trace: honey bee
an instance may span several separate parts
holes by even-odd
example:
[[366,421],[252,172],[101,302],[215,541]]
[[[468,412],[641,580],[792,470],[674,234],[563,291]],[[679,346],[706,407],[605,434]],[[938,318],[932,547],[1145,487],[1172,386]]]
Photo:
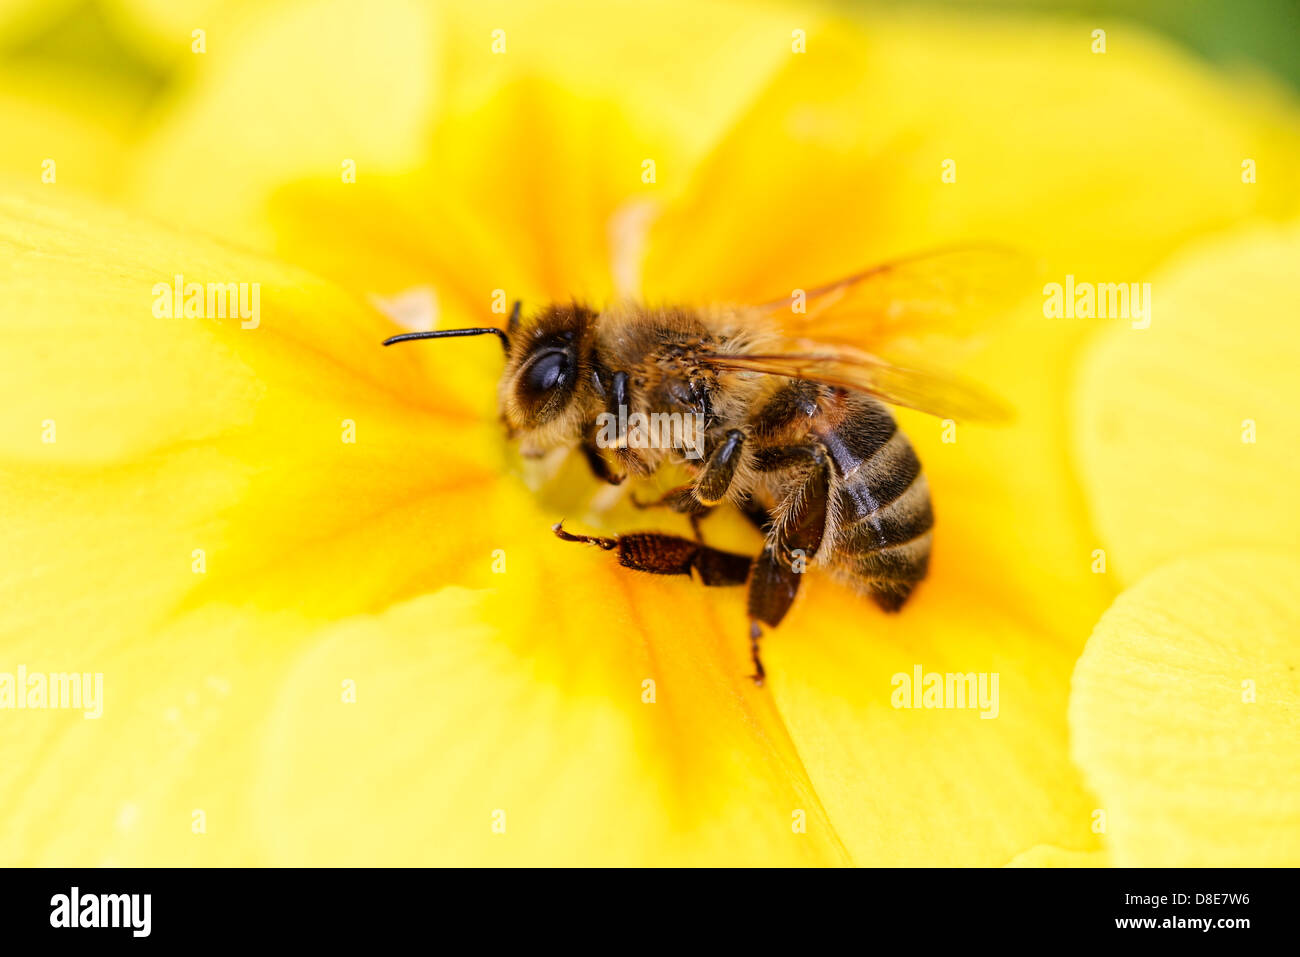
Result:
[[[934,524],[929,487],[917,455],[886,405],[904,406],[955,420],[1006,418],[1000,402],[971,384],[926,369],[919,361],[941,343],[969,342],[1013,295],[1026,264],[1013,250],[965,246],[888,262],[814,289],[758,306],[651,307],[621,303],[599,310],[580,304],[549,304],[526,320],[517,302],[505,326],[402,333],[383,342],[481,335],[497,335],[506,351],[506,367],[499,384],[500,418],[525,455],[539,455],[558,447],[580,450],[596,479],[612,484],[652,475],[664,465],[682,466],[691,480],[641,507],[663,506],[691,518],[695,539],[649,531],[607,537],[575,534],[555,524],[557,537],[614,552],[622,566],[643,572],[691,576],[706,586],[747,586],[748,635],[757,685],[766,677],[758,648],[763,626],[777,628],[793,604],[805,568],[818,565],[889,612],[897,612],[927,574]],[[756,557],[704,545],[698,520],[724,503],[736,508],[762,532],[765,543]],[[697,425],[674,432],[644,426],[663,418]]]

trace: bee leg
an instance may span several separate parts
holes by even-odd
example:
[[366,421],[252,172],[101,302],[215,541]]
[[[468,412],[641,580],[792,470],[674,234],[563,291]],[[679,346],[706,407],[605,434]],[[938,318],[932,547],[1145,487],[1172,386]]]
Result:
[[664,506],[689,518],[696,540],[702,542],[703,538],[700,526],[700,519],[711,512],[725,497],[735,473],[744,439],[744,433],[739,429],[729,431],[722,442],[713,450],[695,482],[691,485],[678,487],[667,492],[659,500],[647,503],[633,500],[633,504],[640,508]]
[[759,640],[762,634],[760,623],[772,628],[778,627],[790,608],[801,584],[802,574],[791,561],[781,559],[779,550],[768,545],[754,563],[748,585],[747,609],[750,620],[750,643],[755,672],[751,677],[757,685],[762,686],[766,676],[759,654]]
[[756,672],[750,676],[756,686],[761,687],[765,681],[766,673],[759,652],[759,640],[762,634],[758,621],[750,620],[750,633],[751,655]]
[[645,477],[651,474],[653,470],[649,467],[644,458],[634,449],[623,447],[614,448],[615,458],[622,466],[626,474],[630,474],[640,477]]
[[751,626],[751,650],[755,659],[754,681],[761,685],[766,675],[757,656],[760,622],[774,629],[786,616],[798,592],[807,562],[819,549],[825,532],[829,492],[829,465],[823,449],[815,445],[798,450],[801,458],[813,464],[795,484],[775,510],[767,543],[755,563],[750,577],[747,603]]
[[761,533],[766,536],[770,533],[772,526],[772,518],[768,509],[763,506],[751,496],[747,496],[739,507],[742,515]]
[[743,585],[748,580],[752,559],[748,556],[719,550],[685,538],[658,533],[632,533],[610,537],[577,535],[564,530],[560,522],[551,527],[557,537],[565,541],[592,544],[604,550],[616,552],[620,565],[634,570],[665,575],[689,575],[705,586],[718,587]]
[[620,485],[627,476],[615,474],[597,446],[590,442],[584,442],[581,447],[584,457],[591,472],[597,479],[612,485]]
[[744,432],[734,429],[729,431],[724,439],[713,451],[693,484],[672,489],[656,502],[638,503],[639,507],[668,506],[678,513],[703,515],[722,502],[730,486],[740,459],[740,453],[744,440]]
[[701,519],[712,511],[713,507],[702,504],[695,495],[693,486],[681,486],[670,490],[657,500],[651,501],[644,501],[633,496],[630,501],[637,509],[646,509],[658,507],[666,507],[680,514],[685,514],[690,522],[696,542],[704,543],[700,523]]
[[783,557],[779,548],[768,545],[756,560],[749,581],[747,609],[752,622],[765,624],[771,628],[777,627],[785,617],[794,600],[801,582],[801,572],[795,570],[794,563]]
[[715,506],[725,498],[730,487],[740,460],[744,441],[744,433],[738,429],[732,429],[727,432],[722,442],[714,448],[694,485],[694,495],[704,506]]

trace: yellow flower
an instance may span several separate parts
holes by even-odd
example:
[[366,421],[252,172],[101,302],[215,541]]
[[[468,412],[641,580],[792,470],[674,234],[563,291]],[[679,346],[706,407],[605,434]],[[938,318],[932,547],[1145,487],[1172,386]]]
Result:
[[1109,842],[1117,865],[1235,866],[1294,865],[1300,860],[1300,727],[1294,718],[1300,706],[1300,561],[1296,558],[1299,427],[1295,423],[1297,346],[1294,265],[1300,258],[1300,228],[1249,230],[1185,252],[1152,282],[1162,298],[1164,320],[1138,336],[1115,329],[1097,338],[1084,361],[1075,396],[1076,444],[1086,495],[1118,578],[1132,585],[1102,617],[1075,671],[1070,711],[1073,753],[1111,821]]
[[1232,550],[1169,564],[1124,593],[1100,621],[1076,670],[1070,712],[1074,754],[1105,811],[1112,859],[1118,866],[1294,866],[1300,859],[1300,802],[1294,785],[1300,772],[1300,736],[1295,719],[1300,693],[1296,637],[1300,632],[1300,564],[1293,554]]
[[[887,18],[865,23],[709,4],[660,4],[651,19],[608,4],[422,6],[339,3],[272,10],[208,35],[210,51],[135,155],[130,200],[170,227],[49,192],[12,189],[0,205],[3,361],[0,448],[6,503],[0,669],[104,672],[104,714],[95,720],[36,710],[5,715],[0,860],[15,863],[729,863],[990,864],[1096,860],[1095,795],[1150,812],[1149,795],[1127,795],[1134,755],[1096,748],[1115,709],[1104,697],[1115,577],[1093,574],[1093,551],[1114,541],[1125,577],[1147,561],[1079,466],[1068,383],[1096,322],[1043,319],[1037,294],[967,370],[1017,406],[1016,425],[1000,430],[962,426],[950,444],[932,419],[902,416],[930,476],[939,521],[931,576],[900,616],[888,616],[813,575],[799,606],[765,645],[769,687],[749,685],[742,594],[624,572],[605,555],[554,541],[556,518],[619,531],[680,521],[592,503],[595,486],[575,461],[532,489],[494,419],[499,352],[481,340],[380,350],[393,325],[371,302],[429,289],[443,326],[485,322],[497,289],[535,305],[576,295],[598,302],[633,285],[653,301],[766,300],[898,253],[955,240],[1005,240],[1039,254],[1049,275],[1140,282],[1186,240],[1249,220],[1295,216],[1297,112],[1264,88],[1211,76],[1137,32],[1099,59],[1076,26]],[[999,674],[1000,714],[892,708],[892,675],[924,670]],[[155,285],[184,281],[260,284],[258,324],[154,315]],[[754,551],[757,535],[724,516],[704,523],[710,542]],[[1243,156],[1276,173],[1247,188],[1238,176]],[[1069,699],[1071,672],[1097,619],[1099,624]],[[1142,847],[1125,843],[1116,859],[1144,859]]]

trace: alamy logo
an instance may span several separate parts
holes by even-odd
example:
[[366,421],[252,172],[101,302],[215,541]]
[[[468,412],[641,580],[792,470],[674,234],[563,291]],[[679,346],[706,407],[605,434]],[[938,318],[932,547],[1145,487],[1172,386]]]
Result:
[[1141,330],[1150,327],[1152,304],[1151,283],[1106,283],[1076,282],[1073,274],[1067,274],[1064,284],[1052,282],[1044,286],[1043,315],[1047,318],[1107,318],[1130,319],[1132,328]]
[[98,719],[103,713],[103,673],[56,673],[34,672],[29,674],[26,666],[20,664],[14,673],[0,672],[0,710],[81,709],[86,719]]
[[78,887],[73,886],[68,894],[56,894],[51,899],[50,926],[56,928],[131,928],[134,937],[149,937],[151,930],[151,894],[81,894]]
[[151,287],[154,298],[152,310],[154,318],[206,318],[211,319],[240,318],[242,329],[256,329],[260,323],[260,283],[232,282],[186,283],[183,274],[175,274],[173,283],[160,282]]
[[599,448],[666,449],[685,450],[685,458],[694,460],[703,459],[705,431],[705,416],[701,413],[629,413],[626,406],[620,405],[617,415],[607,411],[598,415],[596,421],[598,429],[596,443]]
[[999,673],[950,673],[924,672],[922,665],[916,664],[911,675],[901,672],[893,675],[891,702],[895,709],[919,708],[930,709],[979,709],[981,719],[993,719],[999,715]]

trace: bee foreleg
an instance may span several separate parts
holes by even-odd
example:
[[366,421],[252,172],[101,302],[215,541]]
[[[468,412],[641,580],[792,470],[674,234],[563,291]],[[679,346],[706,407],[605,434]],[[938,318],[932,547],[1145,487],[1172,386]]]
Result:
[[633,505],[639,509],[666,507],[677,513],[687,515],[697,542],[703,542],[700,520],[712,511],[713,507],[702,504],[695,495],[693,486],[680,486],[667,492],[657,500],[643,501],[634,496],[630,499]]
[[560,522],[551,528],[564,541],[592,544],[604,550],[616,552],[621,565],[634,570],[665,575],[689,575],[705,586],[718,587],[744,585],[748,578],[752,560],[749,556],[719,550],[685,538],[658,533],[632,533],[610,537],[598,537],[573,534],[564,530]]
[[689,517],[697,540],[702,539],[698,521],[721,502],[728,492],[738,464],[745,434],[740,430],[734,429],[728,432],[722,442],[713,450],[694,484],[671,489],[656,501],[644,502],[633,499],[633,504],[640,508],[664,506]]
[[709,506],[717,505],[725,498],[730,487],[740,460],[744,439],[744,433],[738,429],[729,430],[724,439],[711,453],[694,486],[695,497],[704,505]]
[[597,479],[612,485],[620,485],[627,476],[615,474],[598,447],[590,442],[584,442],[581,448],[589,469]]

